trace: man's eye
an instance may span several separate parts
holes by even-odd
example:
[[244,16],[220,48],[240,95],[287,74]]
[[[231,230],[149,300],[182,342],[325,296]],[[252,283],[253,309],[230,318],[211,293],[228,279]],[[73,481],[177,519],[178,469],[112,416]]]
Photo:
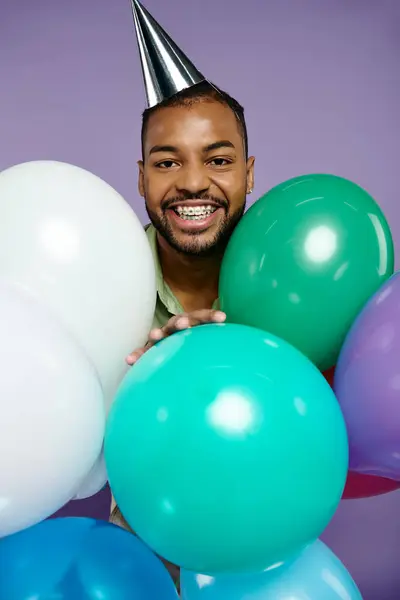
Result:
[[215,166],[224,166],[231,163],[232,162],[227,159],[223,158],[215,158],[210,161],[210,164],[212,164]]
[[156,165],[158,168],[167,169],[172,168],[175,164],[176,166],[176,162],[171,160],[166,160],[161,162]]

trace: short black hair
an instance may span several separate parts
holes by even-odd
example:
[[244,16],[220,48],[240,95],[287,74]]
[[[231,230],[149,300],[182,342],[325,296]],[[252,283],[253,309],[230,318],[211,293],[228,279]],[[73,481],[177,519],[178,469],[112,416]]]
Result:
[[142,115],[141,143],[142,149],[142,157],[144,160],[144,141],[150,116],[158,110],[164,107],[187,106],[202,100],[210,100],[219,102],[230,108],[235,115],[243,139],[246,159],[248,158],[248,141],[247,128],[244,115],[244,109],[237,100],[208,81],[204,81],[178,92],[171,97],[164,100],[155,106],[145,110]]

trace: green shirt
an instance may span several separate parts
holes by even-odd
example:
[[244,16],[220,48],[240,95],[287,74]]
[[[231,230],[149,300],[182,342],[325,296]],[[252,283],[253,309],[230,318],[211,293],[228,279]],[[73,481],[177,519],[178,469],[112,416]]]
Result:
[[[157,238],[156,231],[153,225],[151,224],[145,227],[146,234],[152,251],[156,271],[157,293],[157,299],[153,322],[153,328],[163,327],[171,317],[184,312],[184,310],[179,301],[175,296],[166,282],[164,281],[158,252]],[[219,305],[218,300],[215,300],[213,307],[214,309],[218,309]]]

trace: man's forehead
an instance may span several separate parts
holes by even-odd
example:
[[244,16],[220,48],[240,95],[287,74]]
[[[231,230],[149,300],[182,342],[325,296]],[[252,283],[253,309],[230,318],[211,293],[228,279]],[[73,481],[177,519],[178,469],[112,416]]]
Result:
[[235,146],[241,143],[241,137],[236,118],[232,110],[228,107],[218,102],[203,102],[187,105],[161,108],[153,113],[149,120],[146,135],[146,147],[149,148],[160,143],[175,145],[179,142],[184,145],[197,145],[201,146],[221,139],[228,140]]

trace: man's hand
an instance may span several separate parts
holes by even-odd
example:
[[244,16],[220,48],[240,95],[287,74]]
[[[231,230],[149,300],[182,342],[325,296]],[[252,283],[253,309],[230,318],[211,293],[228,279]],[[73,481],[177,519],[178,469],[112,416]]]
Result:
[[145,346],[133,352],[127,357],[126,361],[129,365],[133,365],[142,355],[156,343],[174,333],[179,331],[199,325],[210,323],[221,323],[225,321],[226,317],[225,313],[217,310],[204,309],[191,312],[192,313],[182,313],[171,318],[164,327],[158,329],[154,329],[150,332],[148,340]]

